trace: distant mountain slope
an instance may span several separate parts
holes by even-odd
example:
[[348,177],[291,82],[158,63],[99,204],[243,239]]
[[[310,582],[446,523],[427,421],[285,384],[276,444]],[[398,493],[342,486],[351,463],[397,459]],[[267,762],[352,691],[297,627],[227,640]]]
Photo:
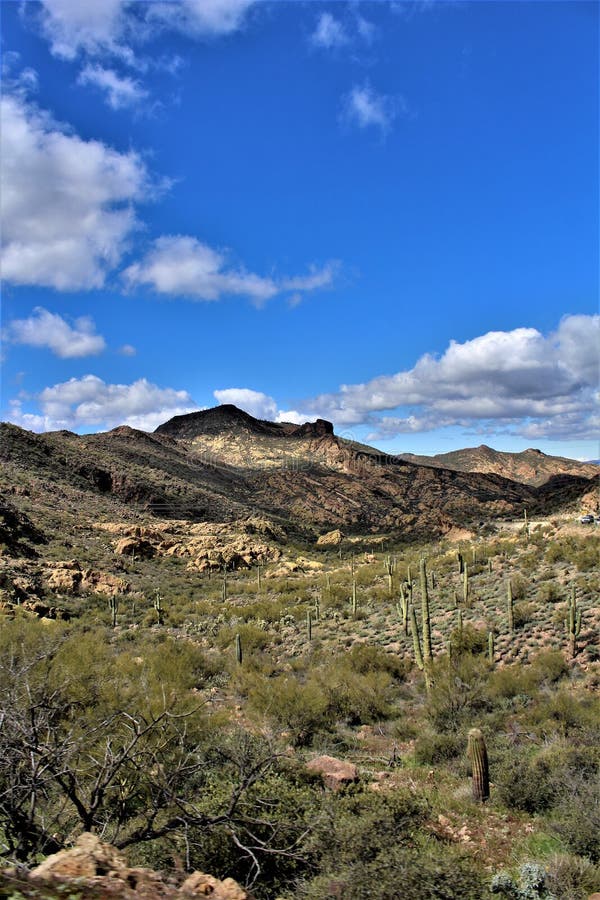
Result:
[[464,472],[494,473],[515,481],[536,486],[542,485],[554,476],[566,474],[591,478],[599,474],[599,468],[592,463],[582,463],[568,458],[549,456],[539,450],[531,448],[519,453],[497,451],[485,445],[474,448],[469,448],[431,456],[421,456],[409,453],[399,454],[401,459],[418,464]]
[[40,531],[63,529],[77,537],[94,521],[134,521],[140,514],[194,521],[224,522],[258,515],[272,519],[288,531],[310,536],[335,526],[354,533],[394,532],[406,535],[437,537],[456,525],[503,516],[521,515],[524,506],[533,514],[551,512],[576,501],[591,490],[595,482],[585,477],[565,474],[551,478],[540,488],[504,478],[494,472],[483,474],[419,465],[337,437],[330,423],[320,420],[302,425],[262,422],[233,407],[224,406],[172,419],[150,434],[122,426],[109,432],[83,436],[64,431],[36,435],[12,425],[0,425],[0,452],[8,501]]

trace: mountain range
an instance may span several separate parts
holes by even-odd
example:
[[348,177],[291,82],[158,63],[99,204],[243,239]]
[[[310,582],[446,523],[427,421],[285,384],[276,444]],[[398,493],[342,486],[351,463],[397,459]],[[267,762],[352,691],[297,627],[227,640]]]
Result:
[[597,508],[598,467],[547,456],[531,449],[521,454],[503,454],[484,447],[431,458],[383,454],[376,449],[335,436],[332,424],[320,419],[300,425],[262,421],[232,406],[226,405],[173,418],[149,434],[123,425],[105,433],[79,435],[65,431],[35,434],[6,423],[0,426],[0,459],[3,465],[4,540],[21,546],[66,528],[76,537],[79,523],[94,521],[136,521],[150,517],[198,522],[231,522],[258,516],[269,519],[289,532],[311,539],[328,530],[338,528],[349,534],[390,533],[403,537],[438,537],[455,528],[498,517],[522,516],[524,508],[536,516],[575,506],[577,510]]

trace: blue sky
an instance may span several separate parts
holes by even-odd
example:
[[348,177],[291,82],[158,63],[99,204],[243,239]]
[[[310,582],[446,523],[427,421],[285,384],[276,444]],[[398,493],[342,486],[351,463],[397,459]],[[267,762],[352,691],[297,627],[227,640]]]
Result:
[[483,443],[515,452],[528,446],[581,459],[599,456],[598,444],[598,4],[591,2],[253,2],[249,0],[180,0],[150,3],[115,0],[2,2],[3,90],[2,94],[3,342],[2,417],[36,431],[65,428],[84,433],[127,423],[145,430],[186,411],[230,401],[263,418],[302,421],[320,416],[334,421],[338,433],[393,451],[432,453]]

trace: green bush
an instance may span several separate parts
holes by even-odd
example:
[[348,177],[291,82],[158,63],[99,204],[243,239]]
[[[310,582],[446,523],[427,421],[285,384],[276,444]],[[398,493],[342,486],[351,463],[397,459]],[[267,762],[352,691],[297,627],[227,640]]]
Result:
[[436,765],[445,763],[465,753],[465,738],[456,734],[434,734],[421,734],[416,741],[414,751],[415,761],[422,765]]
[[458,730],[473,717],[490,706],[486,689],[489,672],[489,666],[486,660],[466,654],[456,659],[445,656],[435,661],[432,670],[433,686],[428,697],[426,707],[427,716],[436,730],[444,732]]
[[532,619],[534,614],[535,609],[533,604],[529,602],[522,602],[514,605],[513,614],[513,619],[515,628],[520,628]]

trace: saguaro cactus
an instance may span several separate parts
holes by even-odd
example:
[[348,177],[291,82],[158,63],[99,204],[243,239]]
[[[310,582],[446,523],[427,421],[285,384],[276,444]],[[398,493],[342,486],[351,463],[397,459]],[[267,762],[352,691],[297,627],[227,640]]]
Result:
[[395,561],[392,557],[388,555],[385,560],[384,567],[388,577],[388,584],[389,594],[392,595],[393,591],[393,576],[395,569]]
[[157,624],[162,626],[164,623],[164,615],[163,617],[164,610],[162,606],[162,598],[159,591],[157,589],[156,596],[154,600],[154,608],[157,614]]
[[472,787],[473,799],[477,802],[484,802],[489,799],[490,794],[489,789],[489,769],[486,745],[484,737],[480,729],[474,728],[469,731],[468,738],[467,754],[471,763],[472,775]]
[[509,633],[512,634],[514,633],[514,612],[513,599],[512,584],[510,578],[507,583],[507,609],[508,623]]
[[418,668],[422,671],[424,670],[424,663],[419,632],[415,610],[413,604],[409,602],[409,615],[415,660]]
[[352,592],[351,603],[352,615],[356,617],[357,609],[357,594],[356,581],[354,578],[352,581]]
[[427,583],[426,558],[420,559],[420,576],[422,619],[423,649],[423,656],[426,666],[431,665],[432,657],[431,632],[429,602]]
[[109,599],[109,607],[111,612],[112,622],[112,627],[115,628],[117,623],[118,601],[117,596],[110,596]]
[[468,564],[464,561],[463,574],[463,601],[466,607],[468,605],[469,597],[469,577]]
[[307,634],[307,638],[309,642],[312,641],[312,613],[308,609],[306,618]]
[[405,635],[408,635],[408,618],[409,598],[403,587],[402,582],[399,587],[401,604],[398,607],[398,611],[402,622]]
[[577,655],[577,641],[581,628],[581,610],[577,609],[576,592],[575,586],[573,584],[571,595],[568,602],[566,623],[569,646],[569,654],[572,659]]
[[235,639],[235,651],[237,664],[241,665],[243,661],[243,653],[241,637],[239,633],[237,633]]
[[494,633],[492,629],[488,633],[488,660],[493,667],[495,660],[495,650]]

